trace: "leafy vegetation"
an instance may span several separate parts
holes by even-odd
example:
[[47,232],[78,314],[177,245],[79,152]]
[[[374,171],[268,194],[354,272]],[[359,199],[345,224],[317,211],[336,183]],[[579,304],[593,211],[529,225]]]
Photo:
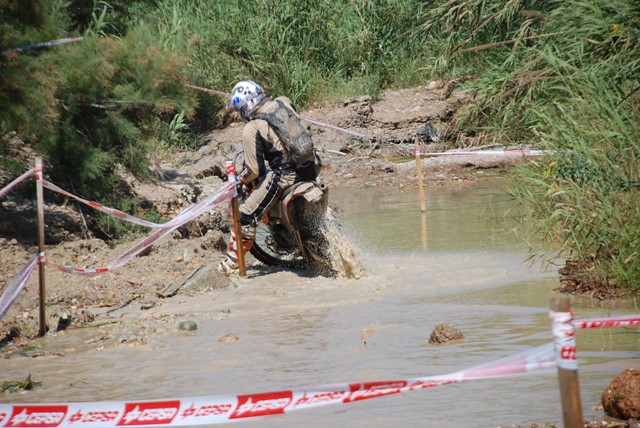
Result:
[[42,382],[32,380],[30,373],[24,381],[3,381],[0,384],[0,392],[9,393],[14,393],[22,391],[31,390],[39,386],[41,386]]
[[435,18],[425,26],[442,31],[443,54],[437,62],[451,70],[474,73],[478,76],[467,87],[477,93],[477,101],[467,112],[462,128],[468,132],[482,132],[499,141],[532,141],[540,143],[555,154],[541,161],[532,163],[522,170],[514,193],[526,209],[523,226],[556,245],[562,254],[589,268],[593,279],[640,288],[639,230],[640,218],[638,205],[640,186],[639,166],[640,108],[640,5],[633,1],[497,1],[461,0],[447,2],[434,10]]
[[[418,66],[427,51],[412,42],[411,34],[419,25],[417,12],[423,9],[412,0],[396,2],[361,0],[344,5],[328,1],[209,2],[202,0],[155,1],[39,0],[0,0],[2,38],[0,48],[5,53],[0,61],[0,95],[6,103],[0,111],[0,136],[13,132],[45,158],[47,172],[55,182],[85,197],[145,216],[146,209],[129,194],[121,178],[123,171],[148,180],[150,154],[197,147],[196,133],[215,126],[217,113],[224,108],[224,99],[188,89],[186,83],[223,90],[232,87],[236,81],[248,77],[262,82],[270,92],[286,94],[301,106],[322,97],[352,95],[363,92],[375,94],[385,85],[414,83],[423,78]],[[82,42],[49,49],[14,50],[20,46],[69,36],[83,36]],[[15,172],[28,166],[13,163],[4,137],[0,141],[0,163],[5,170]],[[116,237],[127,230],[119,230],[101,215],[95,215],[105,236]]]

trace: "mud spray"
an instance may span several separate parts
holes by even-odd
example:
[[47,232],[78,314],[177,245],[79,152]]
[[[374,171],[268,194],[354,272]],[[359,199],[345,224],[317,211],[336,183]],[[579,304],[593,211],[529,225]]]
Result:
[[331,263],[338,277],[343,277],[353,279],[358,279],[366,276],[366,269],[356,248],[351,244],[342,231],[342,229],[333,212],[329,209],[326,216],[325,224],[326,228],[325,235],[328,241]]

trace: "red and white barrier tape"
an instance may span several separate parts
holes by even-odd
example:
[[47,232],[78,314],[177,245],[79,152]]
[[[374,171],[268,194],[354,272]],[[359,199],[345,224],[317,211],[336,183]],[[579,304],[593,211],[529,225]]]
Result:
[[552,153],[551,151],[541,150],[480,150],[476,151],[454,151],[448,152],[426,153],[420,153],[419,151],[415,152],[418,156],[425,157],[459,156],[544,156]]
[[557,362],[559,367],[564,369],[577,370],[576,344],[575,335],[575,329],[573,323],[573,311],[567,312],[556,312],[550,311],[550,317],[552,320],[552,330],[554,338],[554,342]]
[[[504,150],[502,151],[486,151],[450,152],[422,154],[417,150],[416,155],[425,157],[436,156],[443,156],[456,155],[460,156],[477,155],[500,156],[541,156],[549,152],[538,150]],[[363,139],[376,140],[375,137],[353,131],[313,119],[301,115],[297,115],[300,119],[313,124],[330,129],[341,132]],[[187,87],[204,92],[224,97],[230,97],[229,93],[214,90],[193,85],[186,85]]]
[[227,183],[215,193],[197,204],[191,206],[180,214],[165,226],[158,228],[151,234],[114,260],[105,267],[99,268],[75,268],[47,262],[47,266],[51,267],[64,272],[76,275],[93,276],[99,274],[108,272],[122,266],[142,251],[154,243],[167,235],[185,223],[195,218],[219,204],[233,197],[236,190],[235,183]]
[[344,133],[363,139],[375,140],[375,137],[367,135],[329,124],[313,119],[305,117],[306,116],[299,115],[300,119],[316,125]]
[[226,161],[225,163],[227,174],[227,181],[229,182],[233,182],[237,184],[238,179],[237,179],[234,162],[232,161]]
[[613,327],[640,327],[640,313],[635,315],[602,318],[598,318],[575,321],[573,321],[574,328],[581,329],[606,328]]
[[43,255],[35,254],[29,261],[18,273],[14,279],[10,282],[3,293],[0,297],[0,320],[2,320],[8,309],[13,303],[21,292],[36,266],[40,259]]
[[10,190],[22,181],[27,178],[31,175],[35,173],[36,169],[35,168],[31,168],[6,186],[4,188],[0,189],[0,197],[2,197],[6,195]]
[[[60,271],[76,275],[93,276],[113,270],[122,266],[146,248],[175,230],[182,225],[190,221],[219,204],[233,197],[236,191],[235,183],[227,183],[214,194],[198,203],[187,208],[171,221],[163,225],[156,225],[156,231],[138,243],[105,267],[95,268],[81,268],[65,266],[46,261],[46,265]],[[45,261],[44,254],[40,254],[33,259],[19,272],[0,297],[0,321],[23,288],[33,271],[35,264],[39,261]],[[42,179],[42,170],[33,168],[3,189],[7,191],[12,187],[34,172],[36,173],[36,180],[43,180],[43,185],[57,191],[61,189]],[[66,195],[80,200],[67,192],[61,191]],[[102,207],[101,211],[109,213],[109,209]],[[91,204],[94,208],[100,209]],[[123,218],[118,214],[117,217]]]
[[329,385],[244,395],[200,397],[160,400],[125,402],[103,402],[60,404],[0,404],[0,426],[23,427],[105,427],[184,426],[228,423],[242,419],[255,418],[335,404],[344,404],[406,392],[419,390],[476,379],[483,379],[546,371],[555,368],[553,344],[547,344],[514,356],[467,370],[443,375],[401,380],[371,381]]
[[166,225],[156,223],[135,217],[113,208],[106,207],[96,202],[91,201],[78,197],[51,183],[46,180],[43,180],[43,186],[51,190],[71,198],[88,206],[111,216],[117,218],[139,225],[152,228],[158,228],[166,226]]
[[[374,140],[375,138],[364,134],[353,131],[348,130],[337,126],[328,124],[320,121],[309,118],[303,116],[298,114],[298,116],[300,119],[316,125],[331,129],[358,137],[358,138]],[[187,85],[187,87],[204,92],[228,98],[231,95],[228,93],[214,90],[193,85]]]
[[200,91],[228,98],[231,95],[228,93],[214,90],[193,85],[188,84],[185,86],[199,91]]

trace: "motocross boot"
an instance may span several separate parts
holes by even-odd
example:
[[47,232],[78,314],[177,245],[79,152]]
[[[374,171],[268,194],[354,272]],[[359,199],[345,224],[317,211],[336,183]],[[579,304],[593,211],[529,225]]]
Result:
[[[233,229],[232,228],[227,253],[225,259],[221,261],[217,269],[222,273],[228,276],[239,274],[239,269],[237,249],[237,238]],[[255,238],[255,225],[242,226],[242,236],[244,254],[247,254],[252,246]]]

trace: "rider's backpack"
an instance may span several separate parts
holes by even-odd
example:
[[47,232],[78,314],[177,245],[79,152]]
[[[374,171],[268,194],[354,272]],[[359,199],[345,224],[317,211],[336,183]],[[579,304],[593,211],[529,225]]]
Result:
[[269,123],[283,143],[285,151],[290,162],[294,164],[297,170],[302,171],[316,164],[317,159],[312,138],[310,134],[306,131],[296,113],[280,100],[275,100],[279,106],[273,113],[258,113],[251,116],[251,119],[263,119]]

